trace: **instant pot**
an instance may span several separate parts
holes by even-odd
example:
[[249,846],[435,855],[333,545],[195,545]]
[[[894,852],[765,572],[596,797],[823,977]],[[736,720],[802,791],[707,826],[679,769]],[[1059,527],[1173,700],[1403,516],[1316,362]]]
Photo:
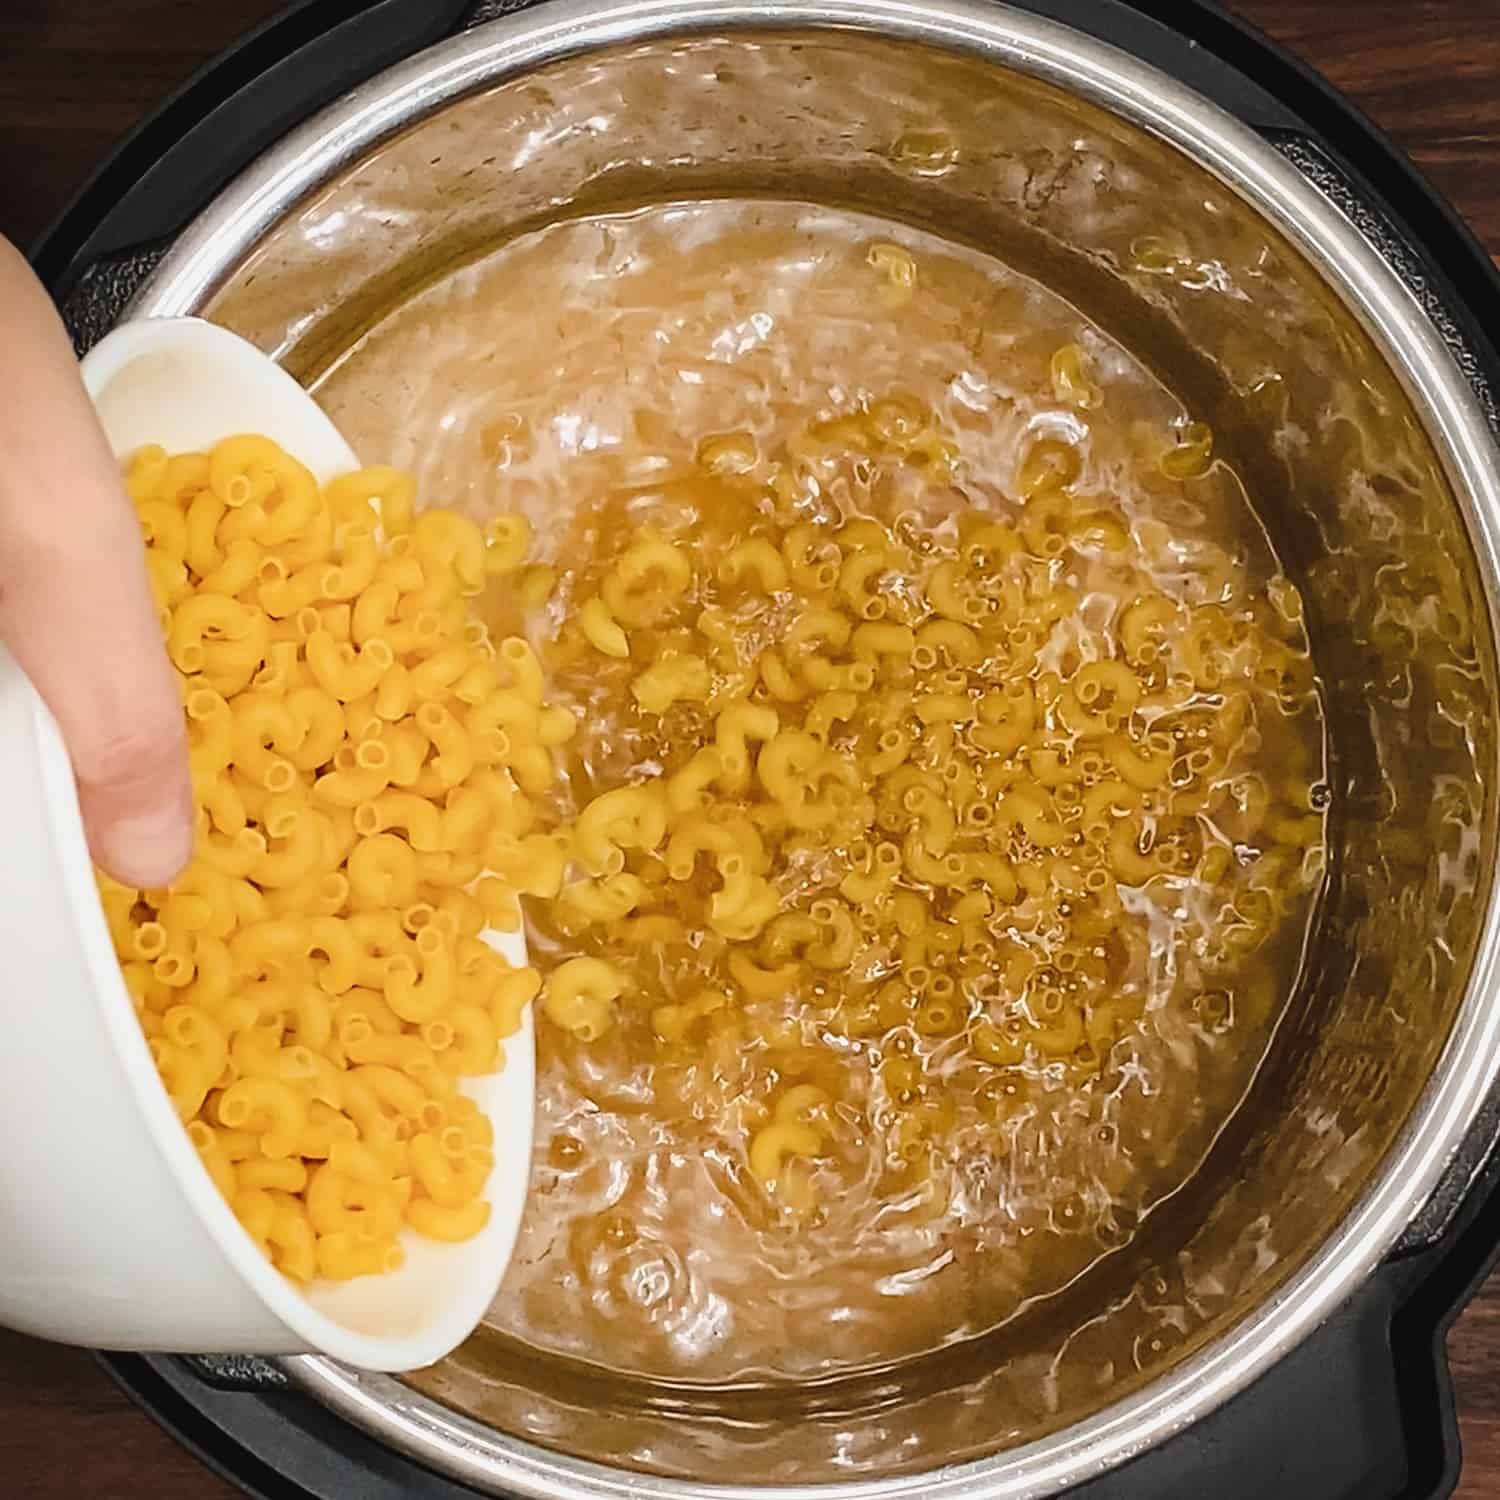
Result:
[[[1200,0],[598,0],[527,7],[504,0],[308,0],[212,64],[120,147],[35,250],[81,350],[124,316],[202,312],[254,338],[304,380],[317,377],[408,288],[547,218],[646,199],[740,192],[835,201],[917,221],[1037,273],[1154,365],[1202,411],[1263,502],[1303,592],[1329,698],[1335,853],[1302,983],[1260,1078],[1182,1199],[1066,1296],[971,1344],[807,1387],[669,1387],[485,1343],[411,1385],[323,1361],[108,1356],[113,1376],[204,1461],[264,1500],[457,1500],[483,1494],[558,1500],[782,1497],[1223,1500],[1426,1500],[1452,1491],[1460,1456],[1443,1340],[1500,1246],[1500,997],[1496,991],[1497,620],[1500,616],[1499,281],[1479,245],[1401,155],[1319,79],[1224,11]],[[840,1472],[839,1453],[873,1452],[895,1433],[901,1453],[866,1472]],[[937,166],[893,144],[938,136],[954,148]]]

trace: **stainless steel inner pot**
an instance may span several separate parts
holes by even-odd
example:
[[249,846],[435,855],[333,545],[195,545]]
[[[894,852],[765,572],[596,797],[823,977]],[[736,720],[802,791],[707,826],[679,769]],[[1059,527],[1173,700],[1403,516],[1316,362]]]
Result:
[[[868,208],[985,248],[1052,285],[1160,371],[1221,435],[1304,592],[1328,702],[1337,811],[1330,876],[1302,985],[1257,1085],[1196,1182],[1127,1249],[1051,1302],[972,1343],[813,1387],[669,1388],[546,1359],[485,1338],[412,1385],[311,1359],[288,1363],[295,1384],[388,1443],[485,1491],[568,1500],[785,1493],[816,1483],[827,1496],[1023,1498],[1051,1494],[1120,1463],[1212,1409],[1270,1367],[1373,1270],[1427,1200],[1497,1074],[1494,666],[1500,473],[1482,409],[1420,305],[1348,219],[1259,137],[1169,78],[1077,33],[1000,6],[937,0],[629,0],[554,4],[479,28],[366,84],[259,161],[192,226],[135,301],[135,314],[205,313],[251,336],[301,377],[312,377],[415,286],[546,219],[651,200],[751,193]],[[893,147],[904,131],[942,129],[957,143],[956,162],[934,175],[913,171]]]

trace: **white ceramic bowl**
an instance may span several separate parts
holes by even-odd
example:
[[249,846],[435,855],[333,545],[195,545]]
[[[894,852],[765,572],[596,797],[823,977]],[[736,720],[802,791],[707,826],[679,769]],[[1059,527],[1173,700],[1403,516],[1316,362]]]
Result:
[[[71,772],[55,723],[14,661],[0,647],[0,779],[5,825],[0,897],[7,1059],[0,1088],[0,1325],[82,1346],[181,1352],[324,1353],[361,1368],[396,1372],[433,1363],[466,1339],[494,1296],[511,1253],[524,1204],[532,1134],[534,1051],[531,1017],[508,1042],[504,1072],[466,1085],[496,1127],[496,1163],[486,1190],[494,1209],[487,1230],[467,1244],[443,1245],[405,1235],[406,1264],[394,1274],[298,1290],[261,1256],[209,1179],[162,1088],[119,972],[96,895]],[[323,479],[357,466],[354,454],[311,398],[285,373],[239,337],[195,318],[128,322],[100,343],[84,362],[84,377],[117,455],[153,442],[181,452],[245,430],[271,435]],[[485,935],[511,963],[526,962],[520,935]]]

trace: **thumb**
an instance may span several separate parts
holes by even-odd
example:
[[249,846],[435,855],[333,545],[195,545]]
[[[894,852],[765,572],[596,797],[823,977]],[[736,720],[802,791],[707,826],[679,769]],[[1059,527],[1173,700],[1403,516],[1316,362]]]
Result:
[[43,697],[59,725],[72,761],[93,856],[117,880],[139,889],[166,885],[191,857],[194,805],[187,763],[185,722],[174,672],[166,655],[145,566],[141,532],[112,455],[83,388],[74,354],[49,299],[14,250],[0,239],[0,323],[7,331],[6,359],[21,377],[9,383],[0,411],[0,637]]
[[[131,530],[115,526],[64,536],[18,536],[0,522],[0,634],[56,718],[75,771],[84,821],[94,859],[117,880],[136,889],[164,886],[180,872],[192,852],[193,817],[184,717],[173,672],[164,650],[141,559],[141,540],[127,509]],[[127,507],[128,501],[107,492],[77,495],[78,504],[100,510]]]

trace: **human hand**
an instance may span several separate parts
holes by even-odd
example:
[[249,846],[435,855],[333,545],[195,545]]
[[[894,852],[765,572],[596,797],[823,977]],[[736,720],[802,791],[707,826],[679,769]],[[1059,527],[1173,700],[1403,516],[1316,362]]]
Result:
[[163,886],[181,871],[193,848],[193,810],[184,718],[174,675],[163,645],[136,516],[79,375],[71,344],[49,297],[15,249],[0,238],[0,613],[0,640],[8,647],[54,714],[71,758],[91,848],[96,861],[121,882],[141,889]]

